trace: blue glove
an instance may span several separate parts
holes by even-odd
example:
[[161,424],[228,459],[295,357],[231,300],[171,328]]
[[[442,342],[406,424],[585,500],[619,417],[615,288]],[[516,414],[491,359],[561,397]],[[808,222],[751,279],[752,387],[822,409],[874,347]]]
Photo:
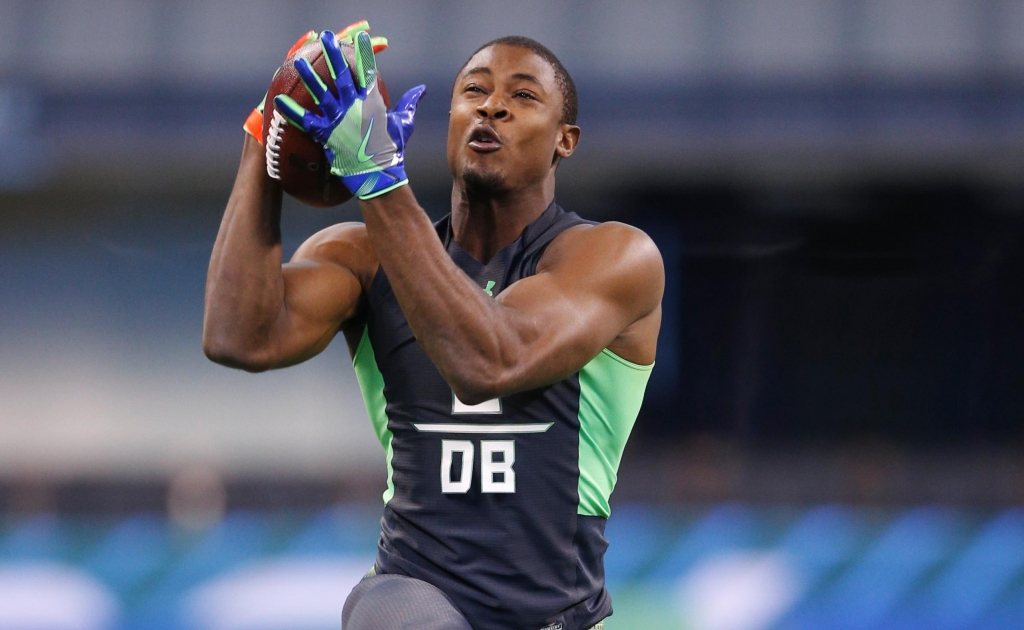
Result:
[[426,88],[422,85],[413,88],[402,97],[394,110],[388,111],[378,88],[375,60],[370,37],[365,31],[355,33],[356,84],[333,31],[326,31],[319,36],[330,73],[337,86],[337,96],[333,93],[304,58],[295,60],[295,68],[321,113],[307,111],[287,95],[275,96],[275,106],[291,124],[308,133],[324,147],[333,174],[339,177],[349,190],[360,199],[370,199],[408,183],[404,168],[404,148],[413,131],[416,107]]

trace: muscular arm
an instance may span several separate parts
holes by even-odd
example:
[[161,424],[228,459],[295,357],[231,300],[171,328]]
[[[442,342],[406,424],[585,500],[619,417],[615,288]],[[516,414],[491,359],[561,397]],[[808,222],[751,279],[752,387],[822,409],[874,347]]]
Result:
[[[469,404],[549,384],[574,373],[636,323],[649,317],[656,338],[664,276],[660,255],[646,234],[620,224],[572,228],[557,238],[544,254],[537,274],[515,283],[495,299],[488,297],[451,261],[408,186],[361,204],[369,237],[415,336],[460,399]],[[653,360],[653,343],[648,343],[633,360],[648,363]]]
[[212,361],[255,372],[302,362],[323,350],[333,338],[342,324],[356,313],[362,291],[361,278],[374,263],[361,225],[338,225],[312,237],[296,253],[291,263],[283,265],[280,229],[281,189],[266,173],[262,147],[247,134],[239,170],[212,253],[207,278],[204,324],[203,350]]

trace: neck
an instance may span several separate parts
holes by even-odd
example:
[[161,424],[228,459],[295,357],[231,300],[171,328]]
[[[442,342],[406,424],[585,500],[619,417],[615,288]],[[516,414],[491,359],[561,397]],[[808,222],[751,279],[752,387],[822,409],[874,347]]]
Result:
[[452,227],[455,240],[461,248],[479,262],[486,264],[499,251],[516,240],[527,226],[539,217],[554,199],[554,180],[553,172],[540,185],[521,190],[484,195],[474,194],[467,190],[463,182],[456,180],[452,190]]

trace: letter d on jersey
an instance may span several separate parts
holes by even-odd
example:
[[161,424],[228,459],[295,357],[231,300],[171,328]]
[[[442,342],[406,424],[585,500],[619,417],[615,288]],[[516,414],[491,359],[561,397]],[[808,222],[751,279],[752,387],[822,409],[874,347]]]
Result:
[[[442,440],[442,459],[440,472],[442,494],[460,494],[467,493],[471,485],[475,446],[472,441],[462,440]],[[454,452],[461,452],[461,473],[457,482],[452,479]]]

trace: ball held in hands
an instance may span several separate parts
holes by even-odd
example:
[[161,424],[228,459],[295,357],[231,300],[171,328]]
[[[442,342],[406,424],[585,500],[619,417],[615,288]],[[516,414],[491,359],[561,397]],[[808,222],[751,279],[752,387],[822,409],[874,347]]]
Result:
[[[330,174],[330,164],[325,154],[323,145],[290,124],[276,108],[273,98],[279,94],[289,94],[297,103],[308,109],[317,109],[316,105],[295,68],[294,60],[304,58],[329,87],[333,87],[333,83],[318,33],[312,31],[295,43],[285,62],[276,72],[265,100],[266,113],[255,113],[256,122],[251,133],[264,144],[267,173],[279,182],[284,191],[305,204],[317,207],[337,206],[351,198],[351,194],[339,178]],[[355,54],[353,41],[341,39],[340,48],[349,65],[355,66]],[[374,52],[385,49],[387,42],[384,38],[375,37],[370,40]],[[345,32],[365,31],[368,27],[364,21],[348,27]],[[385,102],[389,102],[385,83],[378,76],[378,87]]]
[[330,79],[334,84],[333,90],[306,59],[301,58],[294,60],[294,67],[315,107],[305,107],[289,94],[281,94],[274,97],[275,110],[295,127],[307,133],[323,146],[333,174],[339,177],[352,193],[363,199],[374,198],[408,182],[404,169],[404,148],[413,130],[416,107],[425,90],[425,86],[419,86],[406,93],[395,110],[389,111],[380,87],[372,42],[365,31],[356,32],[353,39],[354,60],[351,69],[333,32],[325,31],[319,38]]

